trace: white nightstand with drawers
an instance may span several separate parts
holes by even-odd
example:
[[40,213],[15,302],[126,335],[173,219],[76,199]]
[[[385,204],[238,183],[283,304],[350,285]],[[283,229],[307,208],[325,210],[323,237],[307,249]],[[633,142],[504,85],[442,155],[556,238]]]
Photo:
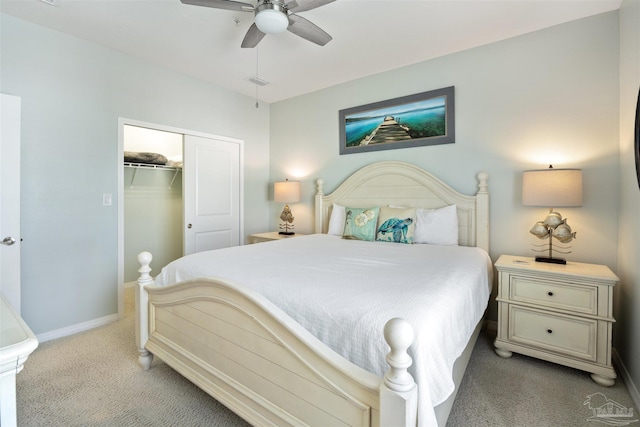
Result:
[[615,383],[616,375],[611,363],[611,347],[613,316],[613,290],[619,279],[608,267],[601,265],[569,262],[565,265],[537,262],[532,258],[502,255],[495,264],[498,274],[498,331],[494,345],[497,355],[507,358],[514,352],[583,370],[591,373],[591,378],[600,385],[611,386]]

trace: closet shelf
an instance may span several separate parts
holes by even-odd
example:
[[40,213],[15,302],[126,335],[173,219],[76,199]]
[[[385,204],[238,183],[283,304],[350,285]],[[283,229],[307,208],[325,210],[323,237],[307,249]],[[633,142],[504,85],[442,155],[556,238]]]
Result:
[[124,162],[124,167],[132,168],[134,169],[130,184],[130,188],[134,187],[137,171],[140,169],[154,169],[161,170],[174,171],[173,179],[172,178],[168,188],[171,189],[174,182],[178,174],[182,171],[181,167],[168,166],[164,165],[148,164],[138,163]]
[[168,170],[174,170],[179,171],[182,169],[179,167],[163,165],[151,164],[138,163],[124,162],[124,167],[137,168],[159,169]]

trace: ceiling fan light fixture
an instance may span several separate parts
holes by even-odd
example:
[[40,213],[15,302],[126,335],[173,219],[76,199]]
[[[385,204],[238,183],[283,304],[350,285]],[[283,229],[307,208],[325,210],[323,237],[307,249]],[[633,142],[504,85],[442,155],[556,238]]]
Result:
[[257,8],[255,18],[255,23],[259,30],[267,34],[276,34],[281,33],[287,30],[289,24],[289,20],[286,11],[280,10],[280,7],[271,3],[264,3]]

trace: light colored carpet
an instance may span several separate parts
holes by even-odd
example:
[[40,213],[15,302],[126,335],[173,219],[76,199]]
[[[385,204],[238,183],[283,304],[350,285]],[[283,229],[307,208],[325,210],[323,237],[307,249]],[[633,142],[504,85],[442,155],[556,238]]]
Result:
[[[17,411],[19,426],[231,426],[247,426],[244,421],[157,359],[150,370],[142,371],[137,364],[137,352],[134,343],[131,291],[128,291],[126,319],[106,326],[42,344],[29,358],[17,379]],[[492,336],[483,332],[476,346],[447,426],[592,426],[601,424],[586,421],[592,413],[583,403],[588,395],[598,392],[626,407],[632,407],[631,397],[620,379],[612,389],[598,386],[583,372],[517,355],[509,359],[501,359],[492,350]]]
[[[447,424],[451,427],[464,426],[507,426],[511,427],[552,426],[570,427],[586,426],[596,427],[608,425],[601,422],[587,420],[594,413],[584,403],[589,395],[599,393],[627,408],[633,408],[633,401],[623,381],[619,378],[613,387],[602,387],[593,382],[588,373],[574,369],[516,354],[507,360],[495,355],[492,344],[496,334],[483,331],[476,344]],[[637,408],[633,409],[635,416],[629,420],[639,419]]]
[[150,370],[144,372],[137,363],[138,353],[134,342],[133,291],[127,288],[125,319],[106,326],[41,344],[25,363],[25,368],[17,377],[17,414],[19,427],[60,426],[104,427],[119,426],[212,426],[248,426],[245,422],[161,361],[156,358]]

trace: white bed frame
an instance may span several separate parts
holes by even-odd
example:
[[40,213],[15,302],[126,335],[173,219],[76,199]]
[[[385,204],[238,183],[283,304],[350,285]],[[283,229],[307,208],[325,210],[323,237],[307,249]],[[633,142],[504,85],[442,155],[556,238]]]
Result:
[[[358,367],[334,352],[265,298],[240,284],[214,279],[198,279],[165,287],[154,286],[150,271],[151,254],[144,252],[138,256],[141,265],[136,294],[136,342],[140,353],[139,364],[148,370],[155,355],[253,425],[283,425],[415,426],[417,415],[417,387],[407,369],[412,363],[406,351],[413,339],[412,327],[403,319],[391,319],[385,327],[385,337],[391,349],[386,359],[391,367],[382,379]],[[478,173],[478,193],[474,196],[463,195],[420,168],[407,163],[390,161],[366,166],[348,178],[330,195],[323,195],[323,182],[319,179],[316,200],[316,232],[326,232],[331,206],[335,203],[345,206],[360,207],[389,205],[434,208],[457,204],[461,245],[480,247],[488,251],[489,237],[489,209],[486,173]],[[464,353],[454,364],[454,381],[459,385],[480,329],[480,322]],[[445,425],[456,392],[435,409],[439,425]]]

